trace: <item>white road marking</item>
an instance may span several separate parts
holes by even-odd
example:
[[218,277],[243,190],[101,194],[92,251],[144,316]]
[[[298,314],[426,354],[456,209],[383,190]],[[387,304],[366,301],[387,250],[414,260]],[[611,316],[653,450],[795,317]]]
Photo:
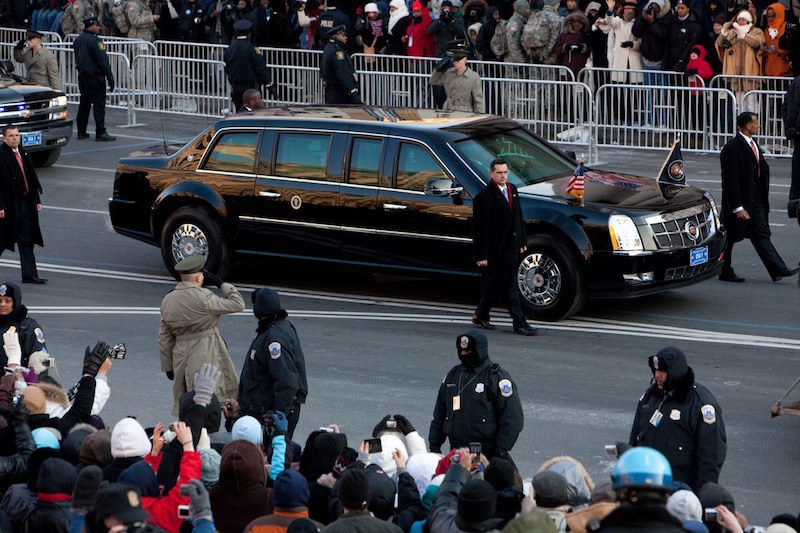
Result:
[[71,165],[67,165],[57,164],[52,166],[52,168],[59,168],[81,170],[86,170],[90,171],[101,172],[116,173],[116,169],[110,169],[90,167]]
[[56,206],[42,205],[42,209],[56,210],[63,211],[76,212],[92,214],[97,214],[109,216],[107,211],[75,208],[61,207]]

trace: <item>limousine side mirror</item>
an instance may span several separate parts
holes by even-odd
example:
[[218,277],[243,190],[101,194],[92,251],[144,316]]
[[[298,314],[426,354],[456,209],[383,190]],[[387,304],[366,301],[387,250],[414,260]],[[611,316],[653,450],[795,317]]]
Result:
[[452,197],[460,195],[463,190],[463,187],[454,187],[453,181],[447,178],[436,178],[427,181],[423,189],[425,195],[432,196],[441,196]]

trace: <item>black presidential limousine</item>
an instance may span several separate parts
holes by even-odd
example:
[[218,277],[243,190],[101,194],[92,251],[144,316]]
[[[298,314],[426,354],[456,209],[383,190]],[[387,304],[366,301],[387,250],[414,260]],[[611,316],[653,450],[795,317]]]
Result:
[[577,163],[514,121],[497,116],[395,108],[313,106],[272,108],[221,119],[170,157],[141,154],[120,160],[108,209],[116,232],[160,247],[166,266],[173,275],[176,262],[192,254],[206,254],[208,270],[225,273],[237,254],[283,262],[302,261],[402,274],[478,276],[472,256],[472,198],[488,183],[489,163],[498,156],[509,163],[509,180],[518,187],[528,234],[528,250],[520,260],[517,278],[527,314],[536,319],[557,320],[577,312],[588,297],[630,297],[657,292],[711,278],[719,273],[725,238],[711,194],[690,186],[664,196],[655,180],[616,173],[586,170],[584,206],[564,192]]

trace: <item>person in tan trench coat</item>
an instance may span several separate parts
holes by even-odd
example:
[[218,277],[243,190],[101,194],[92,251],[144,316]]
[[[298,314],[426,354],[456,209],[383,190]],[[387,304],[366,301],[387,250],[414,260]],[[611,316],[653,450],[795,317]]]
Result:
[[723,66],[723,74],[754,77],[753,79],[731,78],[726,78],[727,85],[735,94],[741,111],[756,112],[759,107],[757,98],[743,99],[746,93],[759,88],[761,82],[756,78],[762,75],[762,63],[763,59],[761,51],[765,43],[764,32],[753,24],[752,16],[747,10],[739,12],[735,21],[726,22],[715,42],[715,47]]
[[[178,263],[174,269],[180,273],[181,280],[174,289],[167,294],[162,302],[158,338],[161,367],[169,379],[173,380],[173,392],[174,400],[173,415],[178,415],[178,403],[182,394],[194,388],[193,378],[204,363],[210,363],[222,372],[214,392],[220,398],[236,398],[239,384],[237,374],[228,352],[226,344],[217,327],[221,315],[240,312],[245,308],[244,300],[236,288],[213,274],[201,272],[205,260],[204,256],[191,256]],[[220,288],[225,297],[220,297],[202,286],[206,279]]]

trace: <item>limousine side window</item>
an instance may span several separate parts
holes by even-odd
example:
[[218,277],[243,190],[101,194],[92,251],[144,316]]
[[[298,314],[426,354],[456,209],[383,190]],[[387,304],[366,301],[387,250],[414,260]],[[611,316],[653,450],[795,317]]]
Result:
[[397,171],[396,187],[400,189],[418,191],[422,191],[427,181],[436,178],[448,178],[447,174],[438,162],[424,146],[408,143],[402,143],[400,149]]
[[351,150],[349,170],[349,183],[361,185],[377,186],[379,177],[381,149],[382,141],[379,139],[357,138],[353,139]]
[[222,172],[231,172],[252,174],[254,169],[258,136],[258,132],[238,132],[224,133],[216,143],[203,168],[207,170]]
[[327,180],[327,165],[331,136],[327,134],[281,133],[279,137],[275,170],[275,174],[281,176],[323,180]]

